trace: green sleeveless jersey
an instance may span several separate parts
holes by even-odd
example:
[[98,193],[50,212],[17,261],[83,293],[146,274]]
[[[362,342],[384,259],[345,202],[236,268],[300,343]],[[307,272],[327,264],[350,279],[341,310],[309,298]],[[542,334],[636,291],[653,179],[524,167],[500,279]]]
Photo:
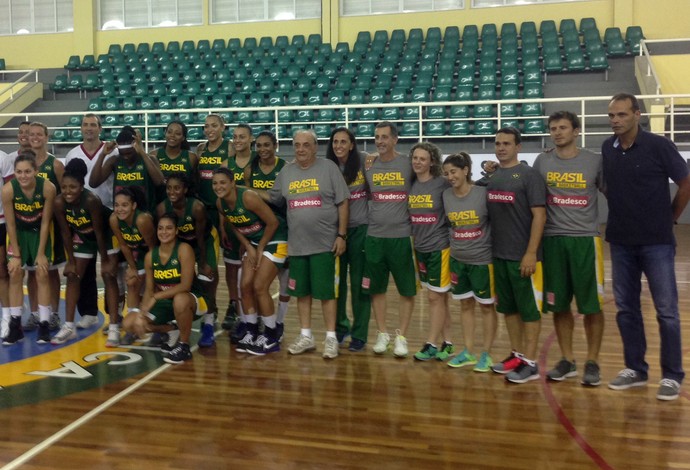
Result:
[[160,164],[161,171],[166,179],[171,173],[181,172],[191,176],[192,168],[192,164],[189,155],[189,150],[181,150],[181,153],[175,159],[168,157],[164,147],[158,149],[156,156]]
[[253,189],[270,190],[273,186],[276,178],[281,169],[285,166],[286,162],[279,157],[276,157],[276,166],[268,173],[263,173],[257,161],[252,164],[249,180],[249,187]]
[[83,240],[95,241],[96,240],[93,222],[93,218],[86,204],[88,197],[91,193],[90,191],[85,188],[84,189],[77,204],[69,204],[65,203],[65,217],[71,232],[78,235]]
[[146,209],[150,209],[149,205],[153,205],[156,200],[156,188],[152,181],[144,163],[140,156],[135,162],[133,166],[129,166],[123,158],[120,158],[115,167],[114,186],[113,194],[115,194],[121,189],[127,187],[138,187],[146,199]]
[[22,190],[18,180],[12,178],[11,182],[14,194],[13,201],[14,216],[17,230],[32,231],[39,232],[40,230],[45,201],[43,193],[45,179],[41,178],[36,178],[36,184],[33,196],[30,198],[26,197]]
[[61,188],[56,175],[54,168],[56,157],[49,153],[46,160],[39,166],[37,176],[38,176],[52,182],[55,186],[57,195],[61,192]]
[[197,169],[199,177],[198,197],[208,207],[215,207],[215,202],[217,198],[212,187],[212,183],[213,171],[221,166],[224,162],[228,160],[230,140],[224,139],[218,148],[212,152],[206,149],[199,155],[199,160]]
[[236,157],[230,157],[228,160],[228,168],[233,172],[234,178],[235,183],[240,186],[244,186],[244,171],[246,167],[251,167],[253,161],[258,157],[256,151],[251,151],[249,161],[245,166],[241,167],[237,166]]
[[[164,206],[164,213],[175,212],[178,216],[178,222],[177,226],[178,232],[178,239],[189,243],[192,247],[196,247],[196,222],[193,215],[193,207],[197,199],[187,196],[184,209],[182,214],[177,213],[173,207],[171,202],[167,199],[163,200]],[[210,234],[212,227],[211,223],[206,223],[205,235]]]
[[138,252],[143,256],[148,250],[148,247],[136,224],[138,217],[143,211],[135,210],[132,226],[128,225],[125,221],[118,219],[118,225],[124,240],[128,247],[132,250]]
[[[181,282],[182,272],[178,251],[181,241],[176,241],[170,256],[167,262],[163,263],[160,258],[160,247],[156,246],[152,251],[151,258],[154,283],[158,290],[163,291],[171,288],[177,285]],[[200,286],[194,275],[191,291],[195,296],[200,297],[202,293]]]
[[[227,222],[231,224],[244,236],[252,243],[258,244],[264,233],[266,226],[262,219],[253,212],[245,208],[242,199],[243,195],[246,190],[245,188],[237,187],[237,199],[234,210],[230,208],[225,201],[221,199],[221,207]],[[287,227],[283,220],[278,216],[279,226],[271,241],[275,242],[287,240]]]

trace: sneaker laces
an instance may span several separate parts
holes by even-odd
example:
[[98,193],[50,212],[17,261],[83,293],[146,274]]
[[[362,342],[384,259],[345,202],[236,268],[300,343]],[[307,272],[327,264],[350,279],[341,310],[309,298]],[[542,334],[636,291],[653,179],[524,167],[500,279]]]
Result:
[[268,339],[266,336],[262,335],[261,335],[257,338],[258,339],[252,343],[256,346],[263,347],[267,345],[268,343]]
[[60,330],[56,335],[57,340],[63,340],[67,338],[73,331],[74,330],[66,325],[63,325]]
[[669,387],[675,390],[680,387],[679,386],[678,382],[672,379],[666,378],[665,378],[660,381],[660,386],[663,387]]
[[627,368],[622,370],[618,373],[619,378],[620,377],[631,378],[636,378],[638,374],[637,373],[637,372],[631,369]]
[[240,343],[245,344],[251,344],[253,339],[253,336],[251,332],[247,332],[244,337],[240,340]]

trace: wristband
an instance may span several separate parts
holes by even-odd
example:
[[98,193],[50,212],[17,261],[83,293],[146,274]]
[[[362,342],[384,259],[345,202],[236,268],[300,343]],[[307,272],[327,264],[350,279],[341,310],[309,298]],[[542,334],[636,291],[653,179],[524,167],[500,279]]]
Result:
[[343,234],[339,233],[337,234],[337,238],[342,238],[343,240],[347,240],[347,234]]

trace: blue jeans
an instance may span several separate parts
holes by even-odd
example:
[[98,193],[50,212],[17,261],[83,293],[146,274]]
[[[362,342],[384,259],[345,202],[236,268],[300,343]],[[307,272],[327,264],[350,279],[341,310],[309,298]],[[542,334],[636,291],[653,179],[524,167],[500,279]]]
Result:
[[610,247],[613,273],[613,289],[617,310],[617,322],[623,343],[625,363],[627,368],[637,371],[646,381],[648,372],[648,365],[645,360],[646,340],[640,300],[641,288],[641,274],[645,274],[657,314],[661,344],[661,365],[663,378],[673,379],[681,383],[685,375],[682,366],[682,356],[681,335],[674,261],[675,253],[675,245],[651,245],[629,246],[611,243]]

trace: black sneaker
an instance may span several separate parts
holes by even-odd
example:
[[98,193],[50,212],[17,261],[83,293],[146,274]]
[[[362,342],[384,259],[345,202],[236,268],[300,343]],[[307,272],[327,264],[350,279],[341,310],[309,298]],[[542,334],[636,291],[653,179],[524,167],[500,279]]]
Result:
[[264,334],[259,335],[254,342],[245,349],[247,353],[258,356],[263,356],[267,354],[280,351],[280,345],[275,336],[275,329],[266,328]]
[[23,340],[24,334],[21,323],[21,317],[16,317],[12,316],[10,320],[9,327],[9,332],[7,336],[3,340],[3,345],[12,345]]
[[249,352],[249,348],[252,347],[257,336],[252,333],[252,332],[247,330],[243,338],[237,342],[236,349],[235,347],[236,352],[244,353]]
[[58,313],[56,312],[52,312],[50,318],[49,323],[49,327],[50,331],[56,331],[60,329],[61,325],[60,317]]
[[178,342],[177,344],[163,359],[166,363],[175,364],[182,364],[183,362],[192,358],[192,354],[190,350],[190,346],[185,343]]
[[231,344],[238,344],[245,337],[248,330],[247,323],[238,321],[234,326],[230,333],[230,338]]
[[364,350],[366,346],[365,342],[361,340],[356,338],[352,338],[349,345],[348,350],[352,352],[359,352]]
[[282,342],[283,337],[284,333],[284,323],[276,323],[275,333],[278,343]]
[[228,306],[221,328],[225,330],[229,331],[233,330],[239,319],[237,314],[237,310],[235,305],[235,301],[231,301]]
[[576,377],[578,375],[576,367],[575,361],[571,362],[566,359],[567,358],[562,358],[556,365],[554,368],[547,372],[547,379],[554,381],[562,381],[568,378]]
[[50,334],[50,329],[48,321],[43,321],[39,323],[38,329],[37,342],[39,344],[46,344],[51,342]]

